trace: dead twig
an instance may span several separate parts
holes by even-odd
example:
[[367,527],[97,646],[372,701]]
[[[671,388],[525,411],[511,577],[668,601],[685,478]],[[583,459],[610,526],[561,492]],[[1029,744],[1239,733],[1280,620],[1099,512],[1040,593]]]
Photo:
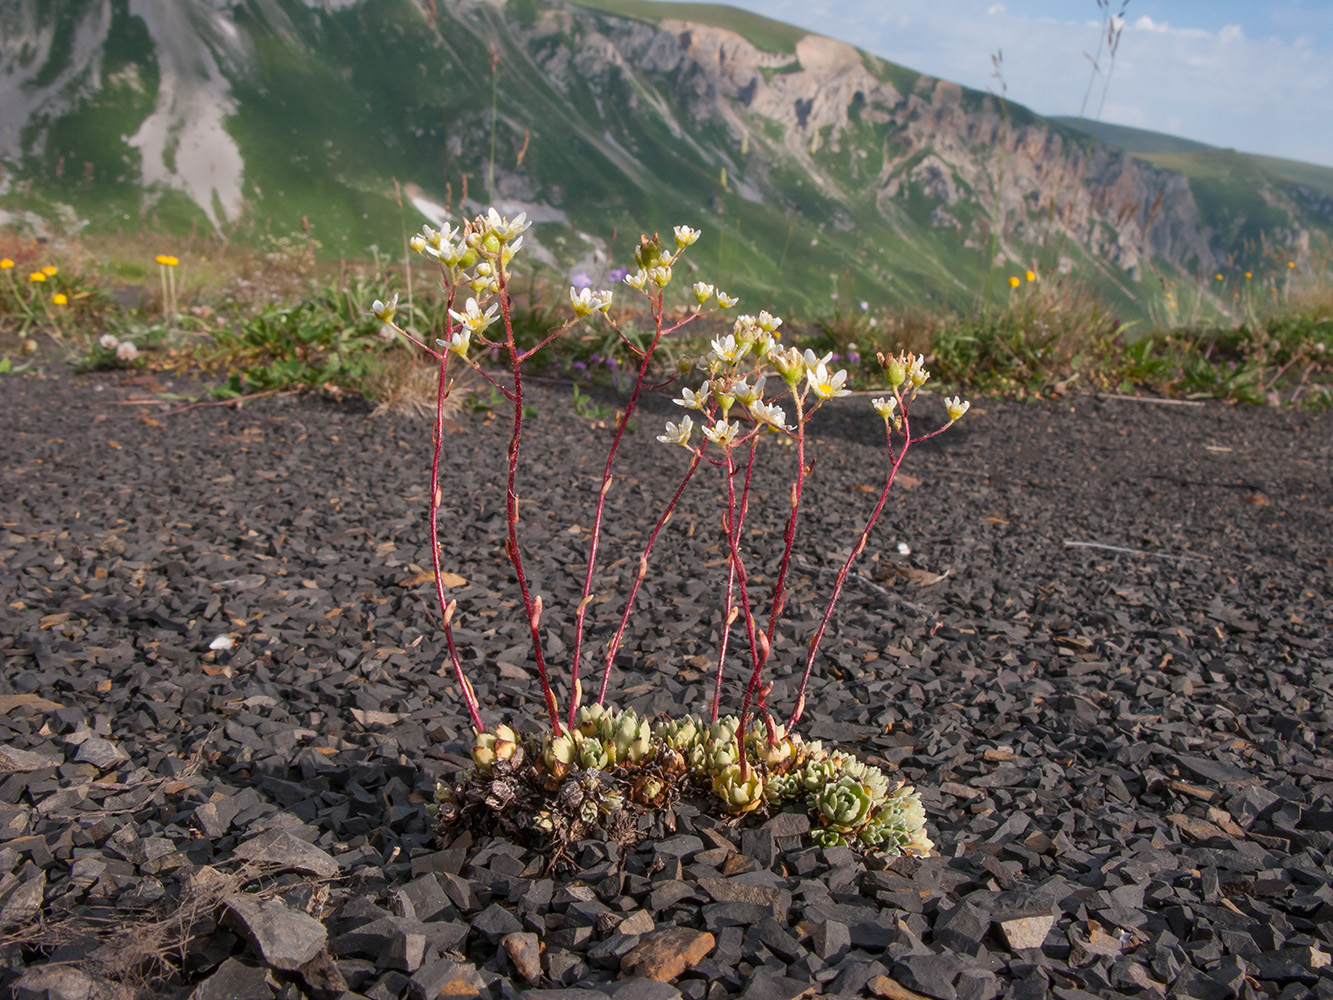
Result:
[[1065,540],[1063,544],[1065,548],[1086,548],[1110,551],[1122,554],[1147,556],[1174,561],[1194,561],[1209,562],[1205,557],[1158,552],[1110,545],[1101,543],[1070,540]]

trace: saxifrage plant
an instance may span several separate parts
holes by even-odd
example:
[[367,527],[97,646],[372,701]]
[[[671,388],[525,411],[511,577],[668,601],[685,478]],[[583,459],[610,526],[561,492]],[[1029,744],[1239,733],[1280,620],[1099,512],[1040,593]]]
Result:
[[[511,220],[492,210],[457,227],[425,228],[409,244],[438,265],[449,317],[433,347],[395,324],[396,331],[439,363],[428,521],[437,599],[450,665],[475,731],[472,771],[456,783],[440,782],[435,802],[442,825],[482,818],[507,830],[568,842],[592,833],[636,839],[637,814],[670,803],[690,781],[710,787],[724,811],[737,816],[799,800],[810,810],[820,844],[858,843],[898,853],[931,851],[919,797],[913,789],[843,752],[805,741],[794,731],[805,710],[808,683],[848,572],[862,554],[909,449],[952,425],[969,407],[956,397],[946,401],[948,422],[929,433],[914,435],[909,411],[929,376],[917,355],[879,356],[891,392],[871,402],[884,427],[887,468],[882,489],[854,545],[838,571],[820,622],[809,641],[798,691],[786,723],[775,720],[765,675],[782,615],[810,460],[809,422],[826,401],[848,394],[845,371],[830,369],[831,358],[781,344],[781,319],[765,312],[737,317],[730,332],[713,339],[710,351],[660,385],[651,384],[654,354],[664,337],[707,310],[730,309],[737,300],[701,281],[688,289],[691,309],[684,320],[667,326],[666,293],[687,250],[701,235],[687,226],[676,227],[670,248],[657,236],[641,238],[626,284],[646,297],[654,329],[642,346],[623,334],[610,314],[611,291],[570,288],[571,319],[529,347],[516,342],[509,282],[527,224],[523,214]],[[540,636],[546,605],[530,585],[521,544],[517,487],[525,425],[524,370],[539,353],[579,323],[597,313],[640,362],[629,399],[618,415],[596,497],[581,599],[571,608],[574,636],[563,712]],[[444,413],[454,364],[468,365],[512,406],[512,431],[507,452],[505,553],[512,567],[531,641],[548,727],[541,735],[522,736],[506,724],[488,728],[460,657],[453,629],[458,604],[448,594],[440,558]],[[609,678],[656,543],[685,491],[705,462],[723,473],[723,531],[728,558],[710,717],[651,721],[606,705]],[[675,402],[685,410],[656,440],[689,451],[689,465],[647,536],[617,627],[600,656],[585,655],[586,619],[594,590],[606,504],[618,452],[643,391],[669,385],[696,368],[707,378],[682,388]],[[763,608],[748,573],[744,528],[755,466],[763,443],[781,436],[794,442],[795,467],[779,568]],[[720,714],[728,646],[737,621],[750,663],[737,716]],[[601,661],[595,701],[586,699],[582,667]],[[482,367],[476,356],[496,350],[505,362],[503,375]],[[392,325],[397,296],[371,308],[378,320]]]

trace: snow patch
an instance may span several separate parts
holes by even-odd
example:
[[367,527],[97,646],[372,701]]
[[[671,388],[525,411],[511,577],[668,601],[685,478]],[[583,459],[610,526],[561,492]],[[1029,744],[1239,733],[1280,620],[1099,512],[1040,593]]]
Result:
[[225,119],[237,109],[228,83],[213,53],[194,30],[187,5],[155,3],[150,0],[131,0],[129,12],[143,20],[154,43],[160,71],[158,98],[154,110],[128,142],[142,153],[142,180],[145,186],[159,185],[182,191],[197,204],[216,228],[241,212],[244,163],[238,147],[225,128]]

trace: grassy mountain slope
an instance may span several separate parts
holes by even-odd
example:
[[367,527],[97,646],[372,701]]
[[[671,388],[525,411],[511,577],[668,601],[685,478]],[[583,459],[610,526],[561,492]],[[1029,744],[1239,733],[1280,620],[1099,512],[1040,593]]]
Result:
[[789,26],[724,6],[627,0],[368,0],[332,6],[309,0],[268,0],[219,8],[199,0],[133,14],[127,0],[73,0],[58,7],[22,0],[0,9],[0,105],[7,108],[0,133],[0,209],[72,214],[98,229],[213,229],[240,241],[310,228],[329,253],[361,254],[372,242],[395,253],[430,203],[470,212],[492,202],[537,218],[529,256],[566,275],[584,271],[596,280],[627,259],[639,232],[686,222],[704,229],[698,276],[742,294],[746,307],[798,307],[810,314],[861,302],[966,305],[1024,268],[1071,271],[1125,309],[1143,309],[1160,292],[1156,273],[1208,271],[1256,231],[1293,234],[1320,217],[1297,193],[1267,198],[1272,170],[1254,161],[1222,162],[1218,152],[1159,148],[1138,160],[994,97],[936,80]]

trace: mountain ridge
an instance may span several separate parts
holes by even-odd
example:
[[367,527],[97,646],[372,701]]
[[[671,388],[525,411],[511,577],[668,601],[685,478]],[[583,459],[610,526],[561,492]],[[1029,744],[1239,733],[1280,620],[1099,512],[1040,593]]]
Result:
[[1066,123],[891,63],[843,43],[726,7],[631,0],[336,0],[185,0],[167,10],[146,0],[73,0],[55,13],[33,0],[0,2],[0,144],[0,206],[18,219],[65,214],[100,229],[203,226],[240,240],[311,224],[327,250],[357,253],[371,241],[392,247],[419,222],[396,204],[399,189],[419,208],[475,209],[492,200],[535,217],[533,255],[558,272],[607,272],[640,231],[687,221],[715,235],[699,266],[752,301],[814,309],[867,301],[970,303],[994,270],[1072,271],[1122,305],[1143,309],[1167,278],[1248,263],[1256,233],[1301,252],[1333,219],[1318,190],[1261,170],[1262,190],[1230,204],[1207,178],[1092,141]]

